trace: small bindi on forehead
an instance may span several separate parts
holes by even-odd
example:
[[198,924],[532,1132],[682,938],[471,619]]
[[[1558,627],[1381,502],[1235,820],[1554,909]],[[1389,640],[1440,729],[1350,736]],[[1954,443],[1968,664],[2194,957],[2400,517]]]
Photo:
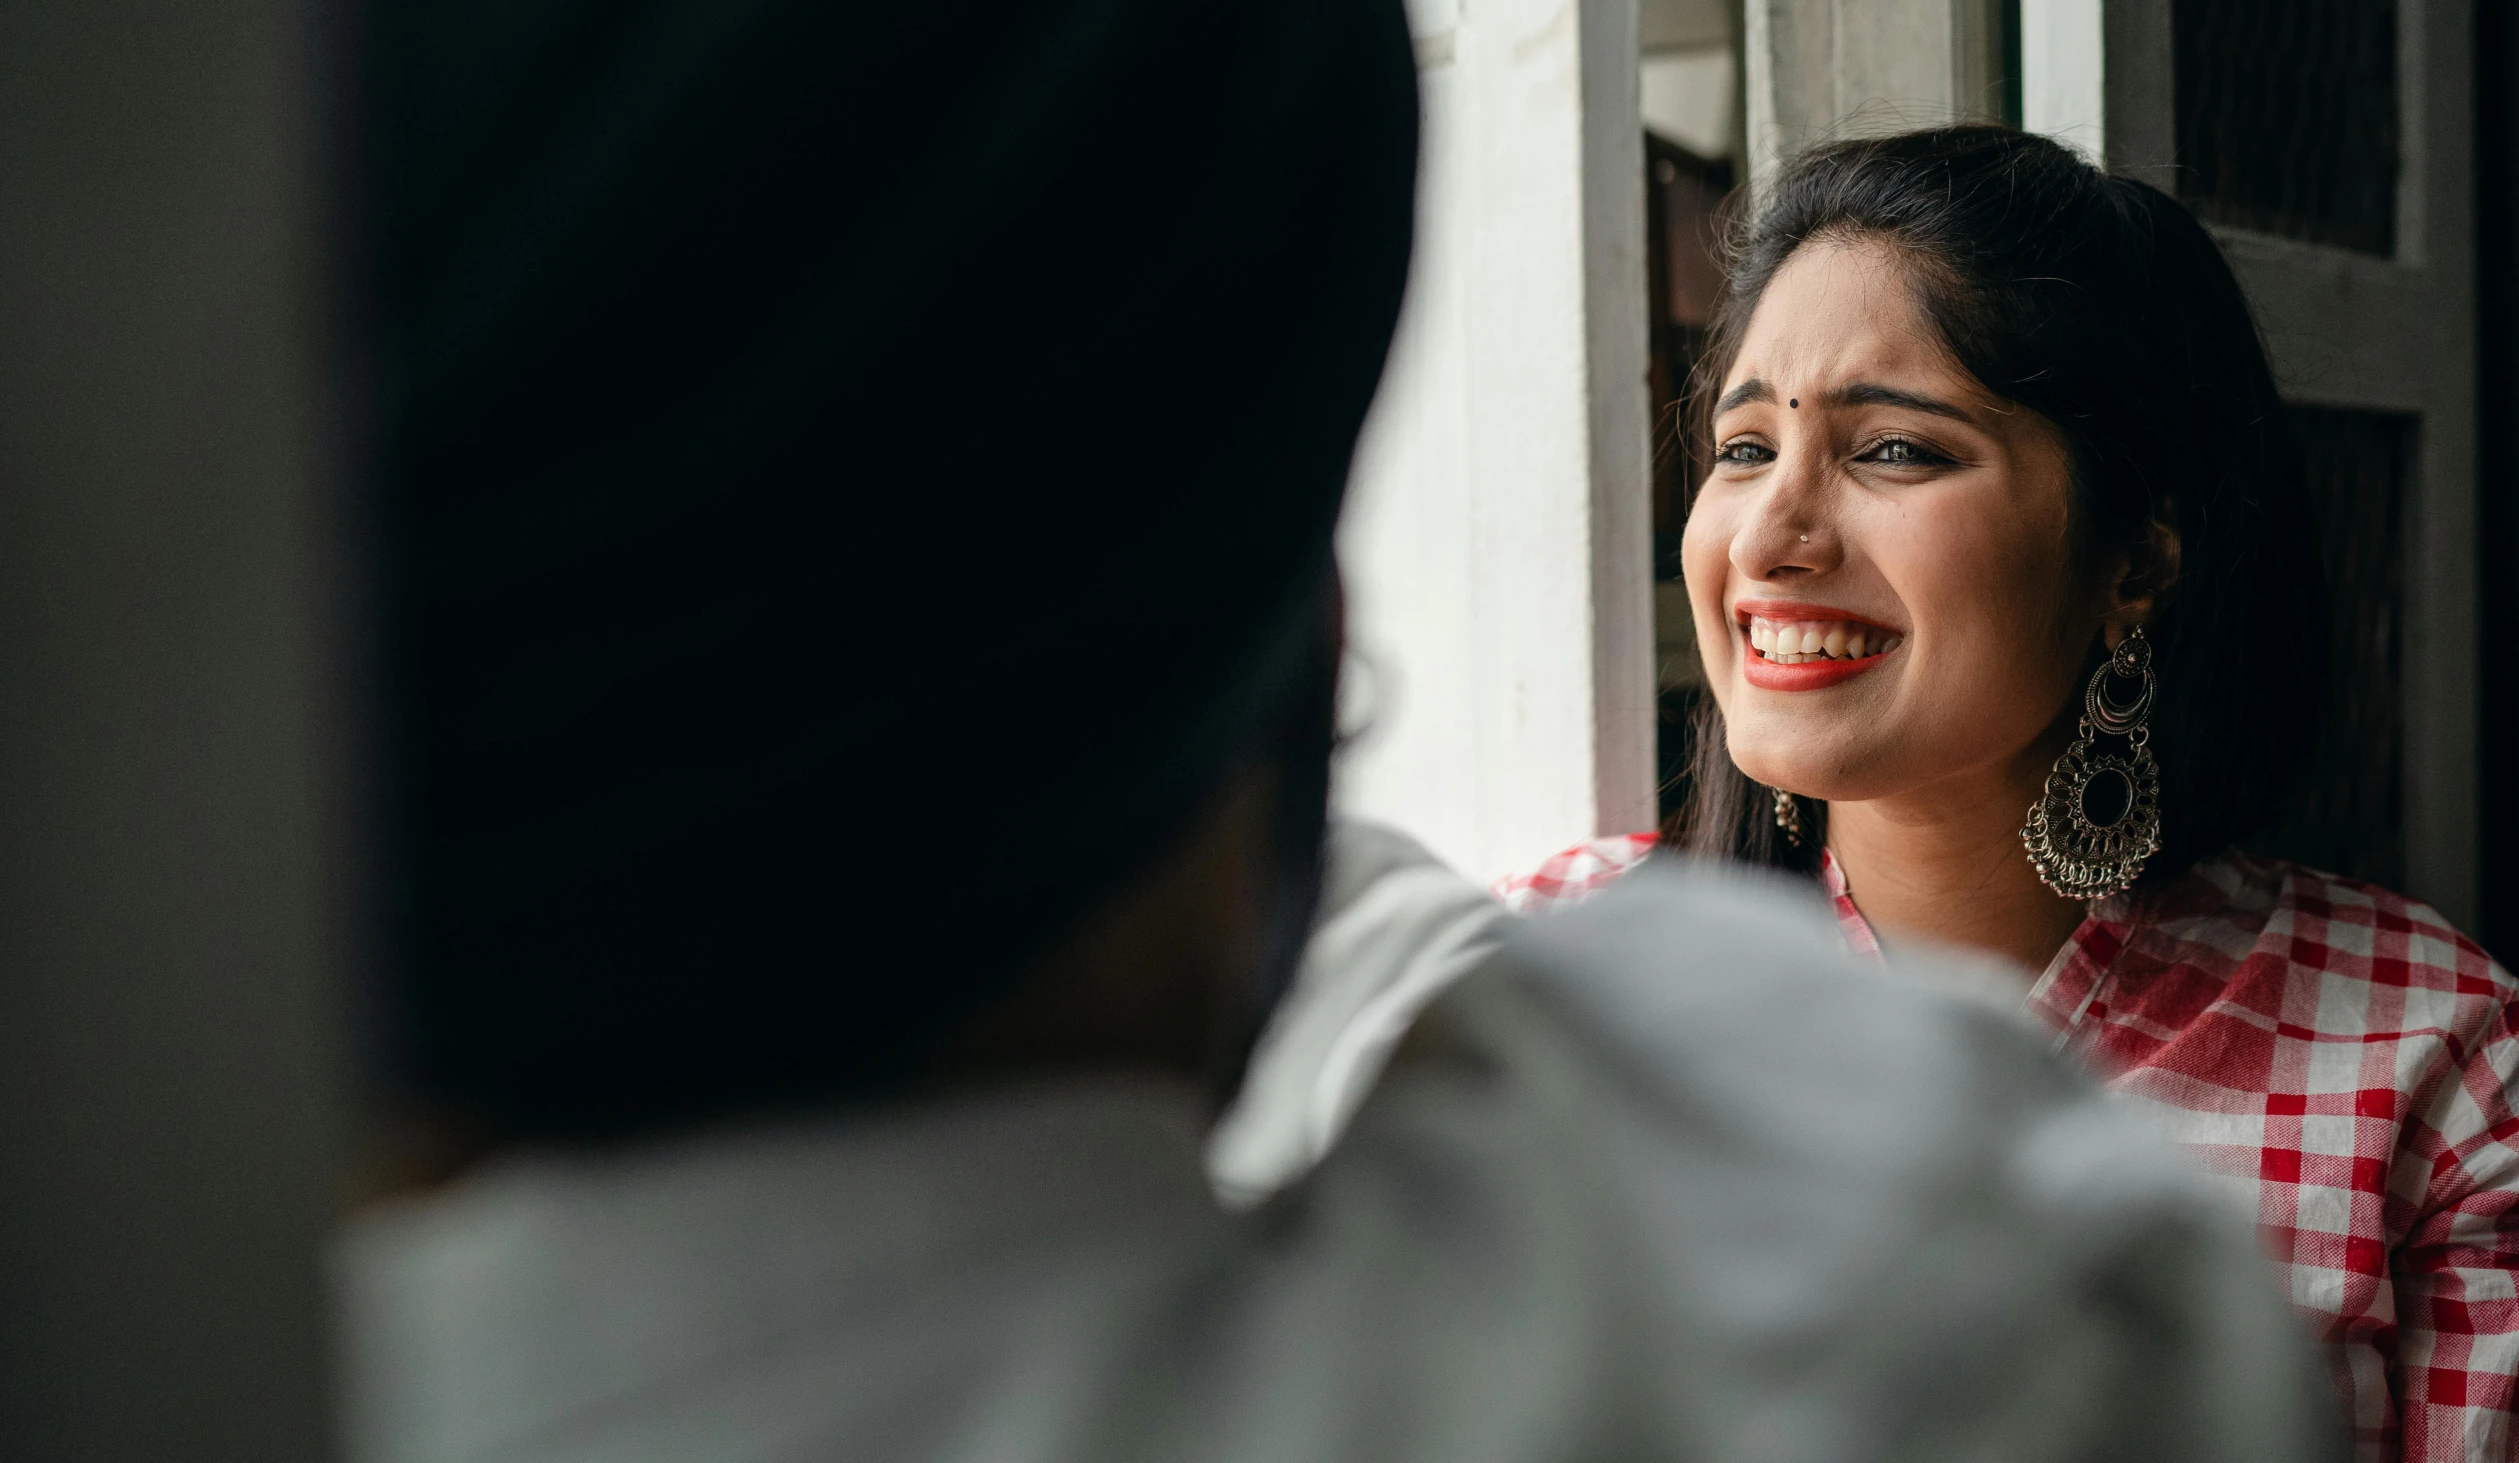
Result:
[[1782,402],[1798,412],[1799,392],[1789,400],[1771,384],[1790,378],[1813,388],[1815,407],[1827,412],[1853,403],[1839,401],[1839,384],[1892,382],[1924,398],[1975,397],[1965,373],[1917,302],[1905,263],[1878,242],[1829,239],[1803,245],[1778,269],[1753,313],[1736,360],[1763,389],[1727,391],[1717,411],[1736,404]]

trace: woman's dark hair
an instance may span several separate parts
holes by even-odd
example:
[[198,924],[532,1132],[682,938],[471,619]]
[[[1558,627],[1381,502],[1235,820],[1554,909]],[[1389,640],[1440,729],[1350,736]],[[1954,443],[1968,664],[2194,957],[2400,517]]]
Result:
[[[2138,541],[2156,517],[2180,535],[2180,572],[2147,627],[2160,680],[2150,746],[2160,766],[2163,843],[2143,882],[2161,884],[2278,818],[2310,748],[2294,708],[2322,708],[2327,663],[2326,607],[2302,465],[2251,311],[2229,266],[2196,218],[2157,188],[2103,173],[2052,140],[1995,126],[1964,126],[1822,145],[1788,163],[1733,244],[1728,282],[1690,392],[1691,445],[1702,465],[1711,446],[1712,408],[1762,292],[1798,247],[1817,240],[1877,241],[1904,260],[1919,305],[1957,361],[1987,390],[2052,422],[2069,447],[2075,540],[2086,558]],[[1700,702],[1687,796],[1664,830],[1667,845],[1789,869],[1812,870],[1825,827],[1825,803],[1799,798],[1804,841],[1797,847],[1778,830],[1771,795],[1733,765],[1712,697]]]

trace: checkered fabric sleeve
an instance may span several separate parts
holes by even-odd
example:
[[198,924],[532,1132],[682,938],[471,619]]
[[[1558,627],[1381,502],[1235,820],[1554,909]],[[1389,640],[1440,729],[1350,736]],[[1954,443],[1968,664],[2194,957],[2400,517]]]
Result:
[[1883,958],[1877,935],[1855,904],[1846,879],[1832,852],[1823,848],[1821,855],[1820,881],[1831,902],[1841,935],[1853,953],[1876,959]]
[[[1555,854],[1531,873],[1500,878],[1489,891],[1517,913],[1531,914],[1579,902],[1608,887],[1642,860],[1658,842],[1657,834],[1646,832],[1589,840]],[[1851,952],[1879,959],[1881,952],[1877,937],[1854,903],[1842,873],[1830,853],[1822,849],[1820,881],[1834,908],[1840,931]]]
[[2123,897],[2097,905],[2030,1003],[2111,1086],[2149,1101],[2196,1156],[2245,1194],[2297,1308],[2321,1331],[2344,1391],[2362,1463],[2476,1463],[2513,1457],[2513,1379],[2519,1368],[2519,1128],[2512,1097],[2519,1061],[2512,977],[2426,905],[2359,883],[2287,864],[2233,856],[2209,862],[2139,908]]
[[2519,1071],[2519,1032],[2514,1032],[2512,1007],[2504,1001],[2451,1080],[2439,1081],[2423,1111],[2407,1115],[2404,1169],[2424,1171],[2420,1199],[2391,1263],[2398,1323],[2396,1397],[2405,1459],[2508,1460],[2519,1442],[2512,1432],[2514,1377],[2519,1375],[2519,1296],[2514,1296],[2514,1276],[2519,1270],[2519,1123],[2513,1119],[2511,1093]]
[[[2427,905],[2370,886],[2294,865],[2233,854],[2205,862],[2162,891],[2096,903],[2026,1001],[2095,1075],[2160,1111],[2172,1133],[2249,1205],[2295,1306],[2325,1341],[2355,1433],[2357,1463],[2502,1463],[2519,1457],[2513,1386],[2519,1367],[2519,982]],[[1650,851],[1650,835],[1581,844],[1495,891],[1520,910],[1578,901],[1607,886]],[[1820,872],[1850,948],[1876,956],[1880,945],[1831,857]]]
[[1505,876],[1493,884],[1489,891],[1515,913],[1534,914],[1577,903],[1610,886],[1651,852],[1658,838],[1652,831],[1592,839],[1554,854],[1529,873]]

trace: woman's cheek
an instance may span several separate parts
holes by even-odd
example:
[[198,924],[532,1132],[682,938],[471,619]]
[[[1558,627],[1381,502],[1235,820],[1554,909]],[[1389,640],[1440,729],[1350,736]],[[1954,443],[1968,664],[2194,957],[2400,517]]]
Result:
[[1986,503],[1974,513],[1917,514],[1912,534],[1877,546],[1884,568],[1923,634],[1914,668],[1920,697],[1915,710],[1921,743],[1941,747],[1959,761],[2012,753],[2041,734],[2054,713],[2056,673],[2050,662],[2057,589],[2068,577],[2069,564],[2031,525],[2008,522],[1999,504]]
[[1725,704],[1736,646],[1724,613],[1724,596],[1728,581],[1730,524],[1719,521],[1723,515],[1702,497],[1682,528],[1681,569],[1686,584],[1701,662],[1719,704]]

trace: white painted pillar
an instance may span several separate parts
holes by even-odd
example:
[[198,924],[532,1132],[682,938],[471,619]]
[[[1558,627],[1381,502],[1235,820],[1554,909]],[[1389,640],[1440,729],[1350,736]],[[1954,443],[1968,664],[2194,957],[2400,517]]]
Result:
[[2110,171],[2136,177],[2174,191],[2173,59],[2170,52],[2170,0],[2021,0],[2023,128],[2062,140]]
[[2023,129],[2068,143],[2096,162],[2106,158],[2105,99],[2106,53],[2103,0],[2020,0]]
[[1413,7],[1426,119],[1418,252],[1400,340],[1360,451],[1340,549],[1349,587],[1352,707],[1371,724],[1338,765],[1338,805],[1404,827],[1465,873],[1482,880],[1522,868],[1585,836],[1650,828],[1655,815],[1642,163],[1635,0],[1425,0]]
[[1746,107],[1752,185],[1763,185],[1783,158],[1816,142],[1858,135],[1876,135],[1987,118],[1995,112],[1998,60],[1993,53],[1992,0],[1747,0],[1744,15]]

